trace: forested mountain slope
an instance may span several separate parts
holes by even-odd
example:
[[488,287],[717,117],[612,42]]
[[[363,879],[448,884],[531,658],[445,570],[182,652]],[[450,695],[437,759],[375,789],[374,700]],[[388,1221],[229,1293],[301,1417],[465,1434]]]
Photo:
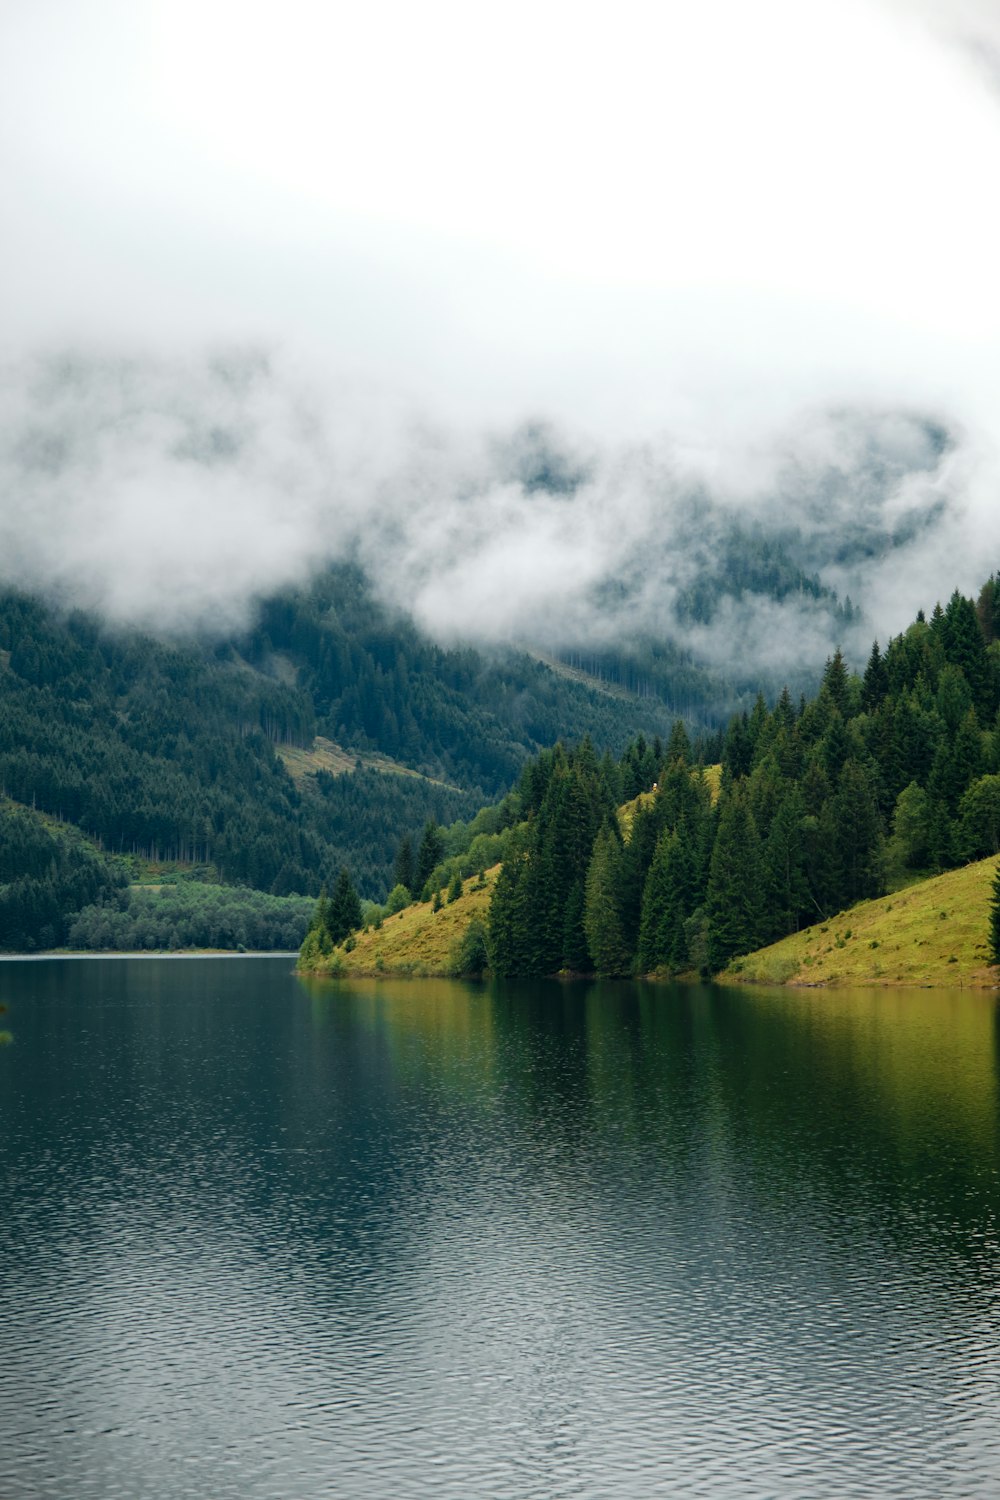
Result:
[[839,652],[829,660],[818,697],[797,707],[785,692],[770,710],[762,697],[750,715],[733,716],[724,738],[722,791],[716,806],[677,737],[669,745],[654,796],[637,811],[626,840],[610,810],[607,783],[586,753],[567,751],[542,761],[523,806],[534,814],[498,879],[491,914],[492,964],[497,973],[543,973],[582,965],[607,973],[695,968],[716,973],[732,959],[925,871],[942,870],[1000,850],[1000,647],[998,643],[1000,585],[991,577],[976,603],[956,593],[927,620],[921,616],[882,652],[874,645],[863,676],[851,676]]
[[732,959],[915,879],[1000,852],[1000,584],[991,577],[975,603],[957,593],[928,620],[922,615],[883,652],[874,644],[863,676],[850,674],[839,651],[828,662],[818,696],[797,706],[785,691],[770,709],[761,696],[752,712],[733,716],[723,740],[721,785],[717,800],[679,722],[654,764],[642,759],[647,793],[621,818],[620,801],[644,782],[634,755],[618,766],[597,759],[589,743],[547,751],[524,768],[517,793],[522,821],[510,831],[490,905],[487,953],[493,973],[512,976],[586,970],[607,974],[722,970]]
[[[0,597],[0,790],[14,802],[81,830],[99,851],[197,865],[207,877],[279,894],[314,893],[347,863],[363,895],[382,898],[389,887],[394,850],[402,833],[417,836],[429,817],[448,824],[503,794],[532,752],[562,733],[592,733],[598,743],[620,750],[637,725],[654,729],[669,722],[667,709],[564,678],[521,652],[489,657],[472,650],[445,650],[375,603],[358,570],[344,566],[326,573],[311,589],[264,602],[253,629],[227,638],[163,641],[135,631],[110,630],[88,615],[60,612],[37,598],[10,592]],[[43,942],[52,924],[40,909],[33,936]]]

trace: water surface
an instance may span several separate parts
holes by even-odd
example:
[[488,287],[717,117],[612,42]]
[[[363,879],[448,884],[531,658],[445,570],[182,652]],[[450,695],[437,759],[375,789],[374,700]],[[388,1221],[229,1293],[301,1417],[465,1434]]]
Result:
[[439,981],[303,983],[285,959],[45,961],[0,964],[14,1046],[0,1050],[0,1494],[100,1500],[141,1497],[528,1497],[994,1495],[1000,1491],[1000,1289],[996,1000],[967,992],[776,992],[620,984],[469,986]]

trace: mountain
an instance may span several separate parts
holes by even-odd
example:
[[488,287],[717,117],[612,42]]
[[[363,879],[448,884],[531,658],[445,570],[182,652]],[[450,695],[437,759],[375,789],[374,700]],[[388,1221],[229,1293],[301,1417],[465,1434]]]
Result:
[[[36,597],[11,591],[0,597],[0,787],[10,807],[28,809],[84,836],[95,857],[178,863],[191,874],[277,894],[314,894],[347,863],[363,896],[382,898],[390,885],[394,852],[403,834],[417,835],[429,818],[448,824],[505,792],[531,754],[561,735],[592,735],[596,744],[620,750],[637,728],[654,735],[671,722],[666,704],[608,688],[523,653],[441,648],[403,617],[376,603],[360,571],[346,564],[327,572],[308,589],[263,601],[252,627],[238,635],[161,639],[134,630],[112,629],[91,615],[62,611]],[[38,920],[34,937],[45,941],[53,922]]]

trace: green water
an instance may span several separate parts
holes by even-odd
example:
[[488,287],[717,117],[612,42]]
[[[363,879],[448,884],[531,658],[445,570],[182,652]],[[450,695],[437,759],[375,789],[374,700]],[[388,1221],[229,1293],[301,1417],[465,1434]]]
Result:
[[303,983],[285,959],[2,962],[0,990],[14,1044],[0,1050],[0,1496],[6,1497],[367,1497],[948,1496],[1000,1493],[1000,1203],[996,999],[972,992],[776,992],[620,984],[472,986],[440,981]]

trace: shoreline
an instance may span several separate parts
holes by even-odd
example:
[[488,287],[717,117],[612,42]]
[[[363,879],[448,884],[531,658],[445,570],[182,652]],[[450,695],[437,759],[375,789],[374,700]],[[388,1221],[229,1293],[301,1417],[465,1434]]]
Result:
[[242,952],[237,950],[203,949],[186,949],[181,951],[159,950],[116,950],[100,951],[78,950],[51,950],[40,953],[0,953],[0,962],[21,962],[61,960],[175,959],[216,958],[220,959],[271,958],[297,958],[299,950],[257,950]]

